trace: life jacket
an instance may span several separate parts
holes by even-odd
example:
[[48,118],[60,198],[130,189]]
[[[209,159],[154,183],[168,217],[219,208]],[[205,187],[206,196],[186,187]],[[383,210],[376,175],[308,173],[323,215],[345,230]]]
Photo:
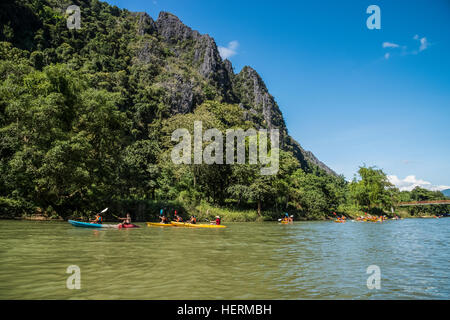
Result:
[[102,217],[100,216],[98,216],[95,222],[97,224],[102,224]]
[[216,220],[216,225],[220,225],[221,224],[221,220],[222,219],[218,218]]

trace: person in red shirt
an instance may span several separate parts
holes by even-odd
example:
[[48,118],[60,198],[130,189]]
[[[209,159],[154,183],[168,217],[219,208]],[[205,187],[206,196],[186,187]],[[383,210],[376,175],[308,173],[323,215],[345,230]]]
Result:
[[210,221],[210,224],[214,224],[219,225],[221,224],[221,220],[220,216],[215,216],[216,219],[212,221]]

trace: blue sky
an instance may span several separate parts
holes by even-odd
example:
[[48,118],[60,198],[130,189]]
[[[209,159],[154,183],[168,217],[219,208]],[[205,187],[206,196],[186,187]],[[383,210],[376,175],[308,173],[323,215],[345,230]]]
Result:
[[[369,1],[313,1],[189,0],[108,0],[110,4],[133,11],[145,11],[156,19],[160,11],[168,11],[178,16],[185,24],[202,33],[207,33],[215,39],[223,54],[228,55],[237,73],[246,65],[250,65],[260,74],[283,112],[290,134],[332,169],[350,179],[361,164],[375,165],[384,170],[399,187],[406,189],[419,185],[432,189],[450,185],[450,2],[446,0],[386,1],[373,0]],[[367,6],[377,4],[381,10],[381,30],[369,30],[366,25]]]

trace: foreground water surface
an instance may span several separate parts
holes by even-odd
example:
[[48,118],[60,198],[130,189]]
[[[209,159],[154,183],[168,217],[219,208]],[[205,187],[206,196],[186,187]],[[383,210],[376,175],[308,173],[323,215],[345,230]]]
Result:
[[[226,229],[207,229],[146,227],[143,223],[139,229],[103,230],[76,228],[65,222],[0,221],[0,299],[450,299],[450,251],[448,245],[450,218],[436,219],[409,219],[379,223],[296,222],[292,226],[275,223],[229,223]],[[81,290],[69,290],[66,286],[67,275],[66,270],[69,265],[77,265],[81,272]],[[368,289],[366,268],[371,265],[379,266],[381,273],[381,289]]]

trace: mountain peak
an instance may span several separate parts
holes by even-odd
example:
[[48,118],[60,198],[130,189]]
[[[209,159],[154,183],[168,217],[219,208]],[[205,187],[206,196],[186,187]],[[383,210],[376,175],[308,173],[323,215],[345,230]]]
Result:
[[274,98],[270,95],[264,82],[259,74],[254,69],[249,66],[244,66],[242,70],[235,76],[235,84],[237,88],[239,98],[244,105],[257,112],[263,114],[263,124],[269,128],[275,127],[285,130],[285,125],[284,120]]
[[181,40],[181,41],[194,38],[198,38],[200,35],[197,31],[193,31],[190,27],[186,26],[178,17],[171,13],[167,12],[161,11],[156,21],[156,25],[159,32],[167,42],[174,44]]

